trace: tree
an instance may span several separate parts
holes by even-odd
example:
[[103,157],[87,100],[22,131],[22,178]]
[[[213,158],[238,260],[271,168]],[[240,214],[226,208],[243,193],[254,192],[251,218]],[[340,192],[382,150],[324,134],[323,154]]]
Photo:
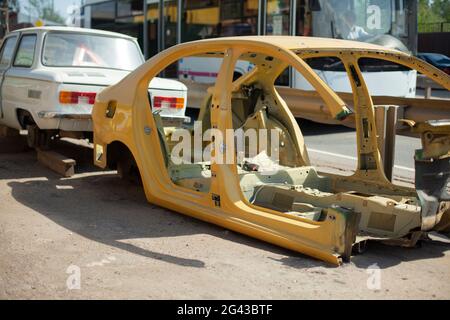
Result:
[[9,32],[10,17],[10,13],[13,12],[18,13],[20,9],[20,7],[19,0],[0,0],[0,37],[3,37],[5,33]]
[[443,22],[445,21],[440,14],[436,12],[435,5],[436,0],[432,3],[428,0],[419,0],[418,5],[419,3],[418,14],[418,23],[421,24],[425,24]]
[[434,0],[431,5],[432,11],[437,15],[442,18],[443,21],[450,21],[450,1],[446,0]]
[[1,8],[5,8],[8,7],[10,11],[12,11],[16,12],[20,11],[20,5],[19,0],[0,0],[0,6]]
[[40,18],[46,20],[61,24],[64,24],[64,20],[62,16],[56,11],[54,9],[52,2],[48,0],[29,0],[29,6],[25,8],[27,9],[27,10],[30,14],[34,13],[35,14]]

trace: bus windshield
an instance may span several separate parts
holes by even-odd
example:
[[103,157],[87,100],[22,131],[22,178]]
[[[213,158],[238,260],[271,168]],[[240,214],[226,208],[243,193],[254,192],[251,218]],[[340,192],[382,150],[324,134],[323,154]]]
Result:
[[312,11],[313,19],[313,35],[315,36],[335,38],[368,42],[384,46],[403,51],[409,51],[408,39],[407,6],[407,0],[318,0],[319,5]]

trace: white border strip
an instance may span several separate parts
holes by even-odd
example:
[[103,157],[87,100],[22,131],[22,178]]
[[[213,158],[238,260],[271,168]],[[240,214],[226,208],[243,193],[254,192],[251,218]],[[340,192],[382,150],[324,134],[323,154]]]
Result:
[[[329,152],[325,151],[317,150],[318,149],[307,148],[307,151],[311,152],[325,155],[330,156],[337,157],[349,160],[357,161],[357,158],[355,157],[339,154]],[[407,167],[398,165],[394,165],[395,168],[406,171],[411,172],[415,172],[415,169],[414,169]]]

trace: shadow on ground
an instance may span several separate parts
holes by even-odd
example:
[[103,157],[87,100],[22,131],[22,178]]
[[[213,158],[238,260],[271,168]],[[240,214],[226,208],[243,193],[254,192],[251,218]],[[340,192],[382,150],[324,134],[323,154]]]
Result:
[[[86,238],[145,257],[160,260],[182,266],[201,268],[206,265],[202,260],[188,259],[145,249],[122,241],[129,239],[165,237],[173,237],[197,234],[207,234],[271,252],[285,257],[271,259],[286,266],[299,269],[318,267],[334,267],[325,263],[300,254],[271,245],[255,239],[231,232],[224,232],[224,229],[207,223],[163,209],[148,203],[141,187],[123,181],[113,172],[102,172],[92,166],[89,149],[81,152],[83,156],[78,159],[77,172],[82,174],[69,179],[64,179],[38,164],[32,152],[10,155],[0,155],[0,180],[8,179],[8,185],[15,200],[32,209],[65,228]],[[442,257],[450,248],[450,244],[434,241],[425,241],[420,248],[404,248],[388,246],[373,242],[369,244],[369,248],[364,254],[352,257],[352,263],[359,268],[366,268],[376,263],[381,268],[388,268],[404,262]],[[25,178],[39,178],[30,180]]]
[[[0,137],[0,180],[5,179],[15,179],[39,177],[44,177],[56,179],[61,176],[50,170],[42,170],[43,166],[37,161],[37,155],[35,150],[26,146],[26,139],[23,135],[18,137]],[[93,152],[91,148],[86,146],[89,145],[84,142],[84,145],[78,144],[74,144],[64,140],[59,140],[52,145],[51,150],[61,154],[76,161],[75,173],[80,173],[93,172],[95,171],[100,172],[103,171],[93,165]],[[15,149],[12,153],[8,150]]]

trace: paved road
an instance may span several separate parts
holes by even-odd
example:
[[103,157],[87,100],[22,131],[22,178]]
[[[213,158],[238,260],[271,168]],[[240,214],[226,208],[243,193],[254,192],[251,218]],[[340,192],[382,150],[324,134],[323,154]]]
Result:
[[[306,143],[312,162],[316,162],[319,165],[323,165],[323,160],[335,165],[333,167],[348,169],[355,169],[357,164],[356,155],[356,139],[355,130],[341,126],[320,124],[300,119],[299,124],[305,138]],[[394,175],[411,180],[414,178],[414,150],[421,147],[420,139],[416,138],[401,136],[396,136],[396,146]]]
[[[450,299],[450,250],[450,242],[442,237],[426,241],[418,248],[403,248],[371,243],[364,254],[353,256],[351,262],[338,267],[247,237],[147,203],[142,189],[120,180],[114,172],[100,171],[92,166],[91,157],[77,158],[77,174],[71,178],[61,178],[36,162],[35,152],[3,154],[0,140],[0,299],[24,298],[29,299],[56,298],[61,299],[104,298],[125,299],[329,299]],[[69,280],[80,284],[79,289],[66,286]]]
[[[343,126],[320,124],[305,120],[298,120],[306,142],[312,162],[320,166],[329,165],[347,170],[355,169],[357,164],[356,153],[356,138],[354,130]],[[415,150],[421,148],[421,143],[419,138],[415,138],[402,136],[396,136],[396,145],[394,173],[394,178],[404,181],[413,181],[414,177],[414,159],[413,157]],[[432,99],[450,99],[450,92],[443,90],[432,90]],[[417,88],[417,98],[423,98],[425,93],[423,89]]]

